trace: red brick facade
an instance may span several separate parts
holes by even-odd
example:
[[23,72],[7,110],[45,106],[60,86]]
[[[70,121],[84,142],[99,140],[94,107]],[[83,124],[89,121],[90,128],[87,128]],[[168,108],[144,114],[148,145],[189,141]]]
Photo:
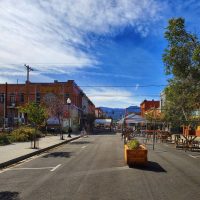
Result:
[[[19,115],[18,108],[29,102],[35,102],[42,103],[45,97],[52,94],[57,96],[60,100],[61,99],[64,104],[67,104],[67,99],[70,98],[71,100],[71,105],[79,111],[81,112],[82,110],[82,97],[85,95],[88,100],[88,108],[89,106],[88,112],[94,114],[95,110],[95,106],[94,105],[73,80],[69,80],[66,82],[62,82],[54,81],[54,83],[34,83],[28,82],[25,84],[6,84],[0,84],[0,116],[4,117],[3,116],[5,111],[6,111],[6,116],[9,118],[15,118],[19,117]],[[7,106],[4,102],[4,98],[7,99]],[[6,110],[3,108],[7,107],[7,109]]]
[[101,108],[95,108],[95,117],[98,118],[102,118],[103,116],[103,112]]
[[157,108],[155,109],[159,108],[160,104],[160,101],[156,101],[152,100],[152,101],[145,100],[140,104],[141,112],[141,116],[144,117],[145,116],[145,112],[151,109],[154,109]]

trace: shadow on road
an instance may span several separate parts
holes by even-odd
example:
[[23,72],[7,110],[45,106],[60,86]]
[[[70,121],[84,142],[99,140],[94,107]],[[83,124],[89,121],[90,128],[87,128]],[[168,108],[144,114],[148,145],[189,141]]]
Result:
[[70,152],[54,152],[50,153],[42,157],[43,158],[57,157],[61,157],[68,158],[72,156],[72,153]]
[[[158,172],[158,173],[162,172],[166,173],[167,171],[161,166],[157,163],[152,161],[148,161],[147,166],[134,166],[135,169],[138,169],[146,171]],[[130,168],[132,168],[131,166]]]
[[20,200],[19,195],[19,193],[17,192],[3,191],[4,192],[0,192],[0,200]]
[[115,132],[111,132],[107,130],[96,130],[91,134],[94,135],[116,135],[116,133]]

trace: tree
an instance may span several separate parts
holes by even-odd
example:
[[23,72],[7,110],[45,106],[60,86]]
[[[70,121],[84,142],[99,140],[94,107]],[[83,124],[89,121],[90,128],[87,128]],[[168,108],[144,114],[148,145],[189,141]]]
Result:
[[28,120],[35,128],[35,132],[33,140],[34,140],[34,148],[36,148],[36,137],[37,131],[39,127],[40,126],[42,125],[47,117],[46,111],[44,107],[34,102],[32,102],[25,105],[25,106],[21,108],[21,111],[25,113],[27,113]]
[[164,52],[163,57],[163,63],[164,61],[166,75],[170,75],[170,78],[168,79],[169,85],[165,88],[166,102],[164,110],[165,119],[169,121],[188,121],[192,116],[194,111],[200,108],[200,48],[200,44],[197,36],[186,31],[185,26],[185,20],[182,18],[173,19],[175,18],[169,20],[169,24],[165,33],[165,37],[168,41],[168,45]]
[[162,122],[163,118],[163,116],[161,112],[159,112],[161,111],[155,108],[153,108],[145,112],[145,119],[151,122],[155,121],[158,122]]
[[56,96],[52,94],[50,95],[45,96],[44,100],[44,104],[46,105],[49,117],[50,116],[52,116],[57,118],[59,122],[60,132],[60,139],[64,139],[63,136],[63,134],[62,125],[65,112],[64,107],[65,106],[61,100]]

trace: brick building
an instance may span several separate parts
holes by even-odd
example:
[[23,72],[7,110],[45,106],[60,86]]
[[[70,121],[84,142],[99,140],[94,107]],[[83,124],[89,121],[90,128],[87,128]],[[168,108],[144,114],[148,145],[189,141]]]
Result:
[[160,105],[160,101],[150,100],[152,101],[145,100],[140,104],[141,112],[141,116],[144,117],[145,116],[145,112],[151,109],[159,109]]
[[104,116],[103,110],[100,108],[95,108],[95,117],[98,118],[103,118]]
[[[24,84],[0,84],[0,117],[6,117],[11,125],[15,122],[20,121],[24,121],[25,117],[24,113],[20,113],[19,107],[24,105],[29,102],[35,102],[40,103],[44,102],[45,98],[47,98],[53,95],[57,97],[61,100],[64,105],[63,109],[66,111],[65,118],[67,122],[70,117],[70,121],[72,128],[77,128],[80,124],[84,114],[91,113],[95,114],[95,106],[91,101],[80,88],[73,80],[69,80],[66,82],[62,82],[54,81],[54,83],[35,83],[27,82]],[[69,106],[67,106],[67,99],[69,98],[71,99],[70,112],[69,110]]]

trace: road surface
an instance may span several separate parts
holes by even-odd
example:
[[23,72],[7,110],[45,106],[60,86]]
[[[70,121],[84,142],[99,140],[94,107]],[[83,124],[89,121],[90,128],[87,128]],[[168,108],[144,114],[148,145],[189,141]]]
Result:
[[182,150],[176,150],[172,144],[156,144],[154,152],[150,143],[148,146],[149,151],[148,156],[149,162],[147,168],[129,168],[124,162],[123,142],[120,137],[120,134],[107,133],[100,133],[100,134],[82,138],[38,156],[32,158],[18,165],[12,167],[0,172],[0,200],[7,200],[148,200],[200,200],[200,153],[185,152]]

